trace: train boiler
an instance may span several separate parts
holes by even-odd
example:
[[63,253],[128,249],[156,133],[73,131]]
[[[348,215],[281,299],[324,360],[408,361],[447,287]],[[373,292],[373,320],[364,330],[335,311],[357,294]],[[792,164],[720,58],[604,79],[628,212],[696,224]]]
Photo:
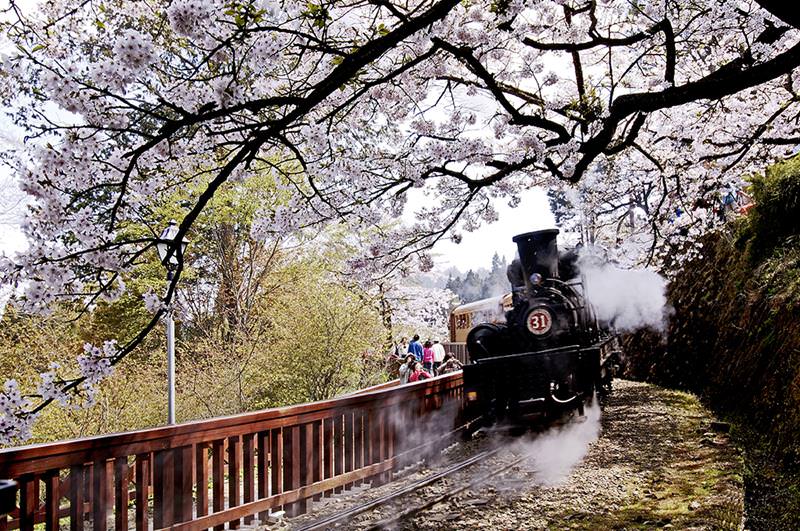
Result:
[[584,298],[583,283],[575,265],[577,257],[574,252],[559,257],[557,242],[558,229],[550,229],[521,234],[514,237],[519,255],[508,267],[508,277],[511,284],[511,307],[505,313],[504,322],[486,322],[476,325],[469,331],[466,340],[470,363],[463,367],[466,409],[491,421],[507,420],[513,423],[533,414],[551,417],[573,410],[583,413],[584,404],[591,400],[596,392],[603,393],[610,391],[613,370],[618,354],[618,340],[611,330],[599,323],[591,306]]

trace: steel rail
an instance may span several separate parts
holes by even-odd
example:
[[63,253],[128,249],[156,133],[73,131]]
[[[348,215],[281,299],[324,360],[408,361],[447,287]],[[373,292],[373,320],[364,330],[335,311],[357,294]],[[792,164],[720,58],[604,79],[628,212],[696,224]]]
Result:
[[368,511],[392,501],[400,497],[425,487],[474,464],[480,461],[490,457],[500,452],[503,448],[499,448],[491,450],[487,450],[476,455],[431,476],[417,481],[403,488],[371,501],[347,510],[297,528],[296,531],[310,531],[322,529],[326,529],[330,525],[343,520],[348,520],[357,515]]
[[[476,486],[484,482],[489,479],[502,473],[523,461],[529,458],[527,456],[523,456],[500,468],[484,475],[464,485],[451,490],[433,499],[421,504],[407,509],[390,518],[383,519],[368,528],[368,531],[378,531],[383,530],[400,521],[416,514],[448,499],[466,490]],[[499,448],[495,453],[500,450]]]

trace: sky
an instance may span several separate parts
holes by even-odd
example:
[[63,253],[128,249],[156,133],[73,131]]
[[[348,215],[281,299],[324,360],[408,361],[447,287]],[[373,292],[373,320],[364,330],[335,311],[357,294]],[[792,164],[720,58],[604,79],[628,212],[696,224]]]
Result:
[[[4,253],[10,255],[28,248],[24,236],[19,226],[25,206],[25,196],[19,188],[12,171],[6,164],[0,164],[0,255]],[[4,113],[0,113],[0,151],[5,152],[11,149],[17,148],[22,144],[23,133],[11,124]],[[29,9],[35,5],[34,0],[24,0],[18,3],[23,9]],[[0,54],[4,52],[6,48],[11,45],[0,36]],[[8,1],[0,0],[0,10],[8,9]],[[8,16],[0,13],[0,19]],[[5,110],[1,106],[0,110]]]
[[[26,205],[26,196],[19,188],[13,171],[6,163],[0,163],[0,254],[5,253],[9,255],[26,249],[27,245],[23,233],[19,227]],[[0,152],[6,152],[13,149],[19,149],[23,144],[23,133],[8,120],[4,113],[0,113]],[[0,110],[5,110],[1,106]]]
[[[19,226],[25,207],[25,195],[19,188],[12,172],[8,166],[0,164],[0,254],[4,253],[8,255],[25,250],[27,246],[24,236]],[[0,136],[0,151],[5,151],[14,145]],[[5,123],[0,118],[0,127],[4,127]]]
[[455,244],[448,240],[440,242],[433,250],[437,266],[441,268],[457,267],[460,271],[465,272],[471,269],[490,268],[492,258],[495,252],[511,261],[516,253],[516,246],[512,240],[513,236],[531,231],[555,227],[555,221],[550,209],[545,189],[536,187],[521,194],[521,204],[515,208],[509,207],[506,201],[496,200],[494,206],[499,215],[499,219],[492,223],[486,223],[473,233],[462,232],[463,238],[460,244]]

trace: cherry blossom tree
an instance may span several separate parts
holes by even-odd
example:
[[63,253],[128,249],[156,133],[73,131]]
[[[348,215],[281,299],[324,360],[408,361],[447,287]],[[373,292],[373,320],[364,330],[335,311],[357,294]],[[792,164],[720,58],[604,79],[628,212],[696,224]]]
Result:
[[[244,0],[52,0],[30,14],[12,0],[6,10],[0,88],[11,121],[26,133],[26,146],[9,157],[32,204],[24,225],[31,246],[24,255],[2,258],[3,283],[24,288],[23,308],[41,312],[60,300],[72,300],[89,312],[99,297],[116,298],[124,289],[124,277],[153,251],[162,225],[153,213],[173,196],[186,197],[177,239],[187,236],[212,197],[225,185],[271,171],[281,201],[263,205],[252,232],[259,237],[308,230],[333,221],[362,236],[364,254],[351,260],[351,272],[366,281],[399,267],[411,256],[426,269],[433,264],[426,251],[443,237],[459,241],[460,235],[498,217],[491,203],[498,198],[518,205],[520,192],[532,186],[588,188],[611,217],[635,208],[646,216],[652,258],[671,241],[708,227],[703,201],[719,187],[794,149],[799,141],[797,95],[800,37],[796,15],[774,0],[467,0],[353,0],[349,2]],[[46,372],[40,390],[27,396],[11,381],[0,399],[0,439],[22,436],[41,408],[79,389],[90,390],[154,328],[173,297],[183,269],[180,264],[163,297],[149,301],[154,317],[135,339],[125,344],[87,345],[75,377]],[[385,220],[400,217],[413,187],[437,196],[437,208],[419,212],[416,223],[387,230]],[[689,222],[677,231],[669,217],[679,206]],[[148,236],[128,229],[143,224],[151,229]],[[182,263],[179,245],[170,249]]]
[[448,336],[448,321],[451,310],[458,303],[458,297],[451,291],[447,289],[403,285],[398,283],[393,285],[384,295],[392,315],[391,323],[394,330],[393,338],[397,340],[401,337],[410,337],[417,333],[423,339],[438,339],[443,342]]

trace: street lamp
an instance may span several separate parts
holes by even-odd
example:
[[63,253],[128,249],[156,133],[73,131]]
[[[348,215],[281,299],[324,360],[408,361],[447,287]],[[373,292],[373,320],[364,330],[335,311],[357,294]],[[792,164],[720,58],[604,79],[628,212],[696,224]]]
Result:
[[[171,220],[168,225],[162,232],[156,244],[157,250],[162,264],[167,270],[167,281],[173,280],[175,270],[182,261],[188,242],[185,238],[179,241],[179,250],[175,241],[179,228],[175,220]],[[168,308],[165,314],[166,322],[168,377],[168,424],[175,424],[175,362],[174,339],[174,323],[172,310]]]

